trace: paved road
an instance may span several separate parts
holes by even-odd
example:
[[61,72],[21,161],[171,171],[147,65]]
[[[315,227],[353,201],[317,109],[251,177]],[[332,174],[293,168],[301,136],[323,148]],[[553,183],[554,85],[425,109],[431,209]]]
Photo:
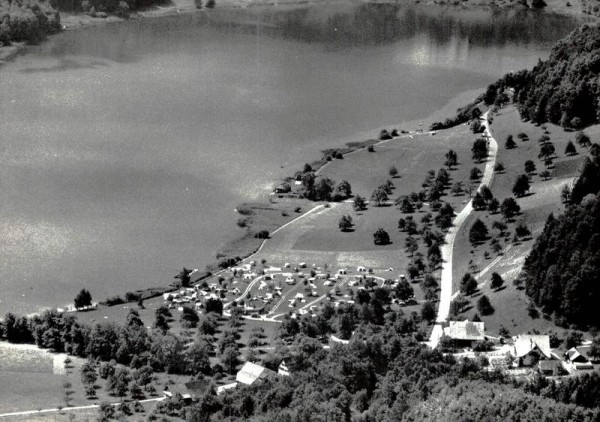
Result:
[[[431,348],[436,348],[443,333],[442,324],[447,320],[449,313],[452,296],[453,254],[453,250],[456,237],[462,226],[473,211],[472,199],[455,218],[453,222],[453,226],[449,229],[445,238],[445,243],[441,249],[443,265],[441,276],[441,289],[438,312],[436,320],[436,324],[433,329],[428,344]],[[496,140],[492,137],[489,125],[488,116],[489,110],[483,116],[483,124],[485,128],[484,135],[488,137],[488,157],[481,182],[478,189],[479,191],[483,185],[490,185],[493,177],[498,147]]]

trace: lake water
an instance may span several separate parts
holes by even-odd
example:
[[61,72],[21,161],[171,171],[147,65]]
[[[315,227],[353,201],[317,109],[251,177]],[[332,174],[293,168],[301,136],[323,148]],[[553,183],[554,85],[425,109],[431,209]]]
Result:
[[532,66],[547,55],[551,44],[574,28],[577,23],[568,18],[526,11],[465,10],[450,8],[332,3],[325,5],[288,8],[233,9],[100,26],[60,34],[0,68],[0,311],[32,312],[42,307],[67,304],[82,287],[88,288],[96,301],[139,288],[167,284],[182,267],[201,268],[212,261],[219,245],[239,234],[233,209],[240,202],[263,198],[280,178],[317,156],[320,149],[339,145],[356,132],[426,116],[465,90],[483,87],[506,72]]

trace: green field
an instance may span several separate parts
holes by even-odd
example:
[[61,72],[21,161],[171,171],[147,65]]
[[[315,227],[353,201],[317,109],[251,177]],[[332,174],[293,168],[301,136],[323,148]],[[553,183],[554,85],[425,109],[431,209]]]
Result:
[[[493,222],[502,219],[500,214],[492,215],[486,211],[474,211],[456,240],[453,273],[454,290],[458,290],[460,279],[468,270],[471,259],[479,271],[488,269],[477,281],[483,284],[480,294],[486,294],[495,308],[495,314],[481,318],[486,322],[486,331],[492,335],[497,335],[499,327],[504,326],[513,334],[535,330],[542,332],[550,330],[564,331],[542,316],[531,318],[526,310],[529,300],[523,290],[519,290],[511,283],[519,274],[520,267],[531,248],[535,238],[541,232],[549,213],[560,214],[564,208],[559,197],[564,184],[572,184],[587,150],[576,145],[579,153],[569,158],[563,153],[568,142],[575,139],[575,133],[565,131],[561,128],[551,124],[540,126],[521,121],[514,107],[509,106],[495,113],[491,127],[492,133],[499,145],[497,162],[502,162],[506,169],[502,174],[495,174],[491,187],[492,192],[500,201],[512,195],[512,187],[518,175],[525,173],[524,164],[526,160],[533,160],[538,171],[530,177],[531,189],[529,194],[517,200],[522,212],[516,219],[525,223],[533,234],[532,238],[511,245],[516,222],[508,224],[508,235],[500,240],[498,231],[491,229]],[[497,262],[492,263],[497,257],[492,251],[488,242],[475,248],[468,242],[468,231],[475,218],[480,218],[487,226],[491,235],[499,238],[503,248],[511,247]],[[546,132],[556,149],[556,158],[549,170],[553,174],[549,180],[543,180],[538,173],[547,168],[538,157],[540,145],[537,140]],[[488,287],[492,272],[498,272],[506,281],[505,288],[497,293]],[[504,148],[506,137],[512,134],[518,146],[513,149]],[[523,142],[516,137],[520,132],[528,134],[529,141]],[[598,127],[586,130],[593,140],[598,131]],[[477,309],[470,308],[463,316],[472,318]],[[491,254],[489,258],[484,257],[485,250]],[[471,301],[474,306],[478,295]]]

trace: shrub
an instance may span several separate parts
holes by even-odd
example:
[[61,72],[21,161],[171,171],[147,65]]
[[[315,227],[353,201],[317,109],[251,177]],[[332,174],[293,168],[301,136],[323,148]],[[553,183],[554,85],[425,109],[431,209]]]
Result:
[[245,205],[241,205],[237,207],[236,210],[239,214],[246,215],[252,215],[253,213],[253,211],[249,206]]

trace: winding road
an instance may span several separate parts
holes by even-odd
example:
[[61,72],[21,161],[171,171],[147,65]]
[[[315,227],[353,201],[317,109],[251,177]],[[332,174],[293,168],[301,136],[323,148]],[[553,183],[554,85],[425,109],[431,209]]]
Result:
[[[453,254],[454,244],[456,237],[462,226],[473,211],[472,200],[458,213],[453,222],[453,226],[448,231],[445,238],[445,242],[441,249],[442,259],[443,264],[441,276],[441,290],[438,310],[435,327],[434,325],[429,341],[426,343],[432,348],[436,348],[443,333],[442,323],[446,322],[448,317],[452,298]],[[488,140],[488,157],[481,182],[478,188],[478,192],[483,185],[490,185],[493,177],[498,145],[491,133],[488,119],[489,109],[483,116],[484,135]]]

